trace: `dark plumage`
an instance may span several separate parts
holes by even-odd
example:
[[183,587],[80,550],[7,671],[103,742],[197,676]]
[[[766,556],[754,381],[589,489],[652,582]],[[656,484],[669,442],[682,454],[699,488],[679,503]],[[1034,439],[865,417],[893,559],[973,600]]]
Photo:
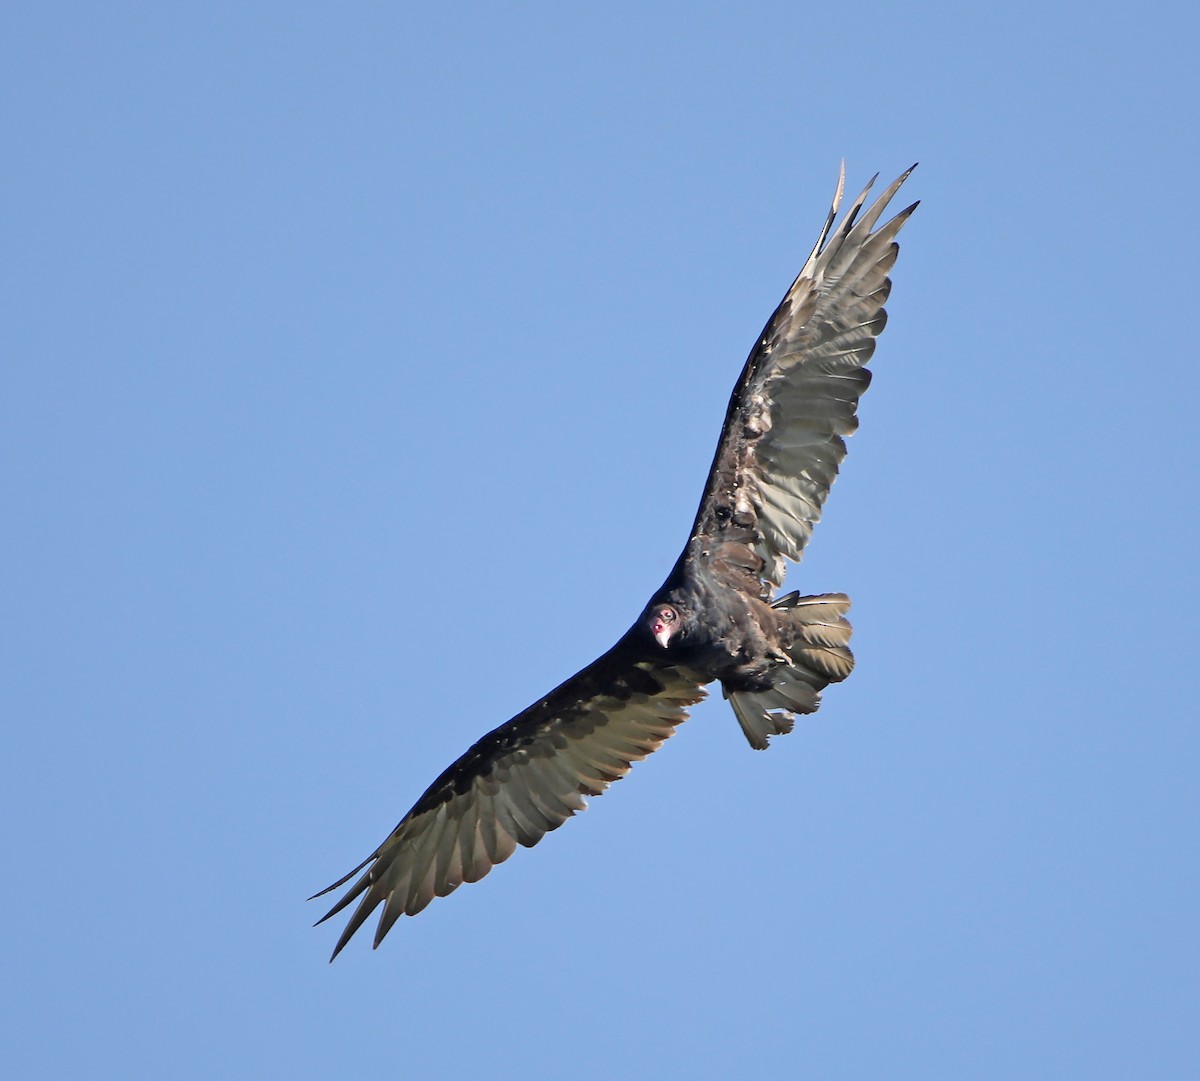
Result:
[[418,913],[434,898],[482,877],[521,845],[532,846],[660,745],[704,696],[704,685],[718,679],[751,746],[765,749],[771,735],[790,732],[796,714],[816,711],[823,687],[845,678],[853,668],[845,594],[771,596],[782,584],[786,562],[799,560],[845,453],[843,437],[855,431],[858,399],[871,381],[866,367],[885,322],[890,270],[898,254],[897,235],[917,204],[876,225],[910,168],[863,211],[870,183],[834,230],[845,174],[814,250],[755,344],[731,397],[718,446],[688,542],[668,578],[633,625],[607,653],[514,718],[488,734],[438,777],[375,853],[321,894],[337,889],[363,872],[321,922],[361,898],[333,952],[337,954],[377,907],[384,905],[373,940],[376,947],[400,915]]

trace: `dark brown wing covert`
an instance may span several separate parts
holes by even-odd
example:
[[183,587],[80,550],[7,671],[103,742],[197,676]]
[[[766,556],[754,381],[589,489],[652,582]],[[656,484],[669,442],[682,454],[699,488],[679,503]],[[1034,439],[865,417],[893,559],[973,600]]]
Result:
[[886,320],[885,304],[892,286],[888,274],[898,255],[897,234],[918,204],[914,203],[877,228],[878,219],[911,172],[909,168],[862,213],[873,180],[856,199],[838,226],[833,228],[845,184],[843,171],[825,226],[808,260],[760,335],[735,388],[692,534],[714,542],[690,545],[690,559],[703,552],[718,560],[731,557],[736,567],[751,569],[764,599],[781,586],[787,561],[799,561],[847,450],[843,439],[857,428],[857,403],[871,380],[867,365]]
[[587,805],[584,797],[598,795],[667,739],[687,716],[686,709],[705,697],[701,680],[683,669],[633,658],[619,645],[510,721],[486,735],[452,765],[430,787],[377,850],[354,870],[316,896],[328,893],[363,873],[319,923],[333,916],[361,897],[335,948],[334,958],[379,905],[384,907],[373,939],[376,947],[400,916],[419,913],[433,898],[449,894],[464,882],[476,882],[511,855],[518,844],[529,847]]

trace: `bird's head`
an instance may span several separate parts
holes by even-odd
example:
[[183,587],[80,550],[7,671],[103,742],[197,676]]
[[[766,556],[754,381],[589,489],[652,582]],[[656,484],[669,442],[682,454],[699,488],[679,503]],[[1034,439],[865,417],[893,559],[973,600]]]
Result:
[[667,604],[653,604],[645,616],[645,622],[652,635],[663,649],[668,649],[673,638],[680,633],[683,627],[683,621],[680,613],[674,606]]

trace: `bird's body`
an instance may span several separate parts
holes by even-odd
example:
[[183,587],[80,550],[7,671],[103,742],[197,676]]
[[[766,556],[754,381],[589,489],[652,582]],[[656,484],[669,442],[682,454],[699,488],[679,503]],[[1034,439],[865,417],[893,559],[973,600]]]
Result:
[[521,845],[531,847],[668,738],[710,682],[719,681],[751,746],[765,749],[770,736],[791,731],[796,714],[816,711],[823,687],[846,677],[853,667],[844,594],[772,596],[781,587],[786,561],[798,561],[846,450],[842,438],[855,430],[858,400],[871,378],[864,366],[887,319],[883,309],[898,248],[895,238],[916,203],[876,229],[877,222],[909,169],[863,213],[868,186],[831,233],[842,192],[841,180],[824,229],[804,267],[756,342],[730,400],[721,436],[689,540],[669,576],[633,625],[608,652],[517,716],[486,735],[436,779],[386,840],[365,862],[321,893],[327,893],[363,873],[323,920],[361,898],[334,951],[334,957],[377,907],[384,906],[375,935],[376,946],[396,920],[484,875]]

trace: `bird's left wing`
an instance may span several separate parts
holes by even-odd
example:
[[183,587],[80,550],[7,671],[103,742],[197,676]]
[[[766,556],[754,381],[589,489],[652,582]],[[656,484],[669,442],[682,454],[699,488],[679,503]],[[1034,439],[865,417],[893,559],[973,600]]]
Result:
[[916,202],[880,225],[880,218],[912,169],[907,170],[868,206],[869,183],[834,228],[845,181],[842,173],[825,226],[807,262],[760,335],[732,395],[689,547],[739,573],[726,582],[765,595],[782,584],[787,561],[799,561],[846,451],[844,437],[856,430],[858,400],[871,381],[867,365],[886,320],[884,305],[892,288],[888,275],[898,253],[897,234],[917,206]]
[[438,777],[378,849],[354,870],[315,896],[331,892],[363,872],[346,893],[319,922],[327,920],[361,897],[333,952],[334,958],[379,905],[384,906],[373,938],[376,947],[401,915],[418,913],[436,896],[446,896],[464,882],[476,882],[515,851],[517,844],[529,847],[587,805],[584,796],[598,795],[661,744],[687,716],[686,708],[704,698],[703,681],[687,669],[631,658],[624,641],[515,718],[486,735]]

